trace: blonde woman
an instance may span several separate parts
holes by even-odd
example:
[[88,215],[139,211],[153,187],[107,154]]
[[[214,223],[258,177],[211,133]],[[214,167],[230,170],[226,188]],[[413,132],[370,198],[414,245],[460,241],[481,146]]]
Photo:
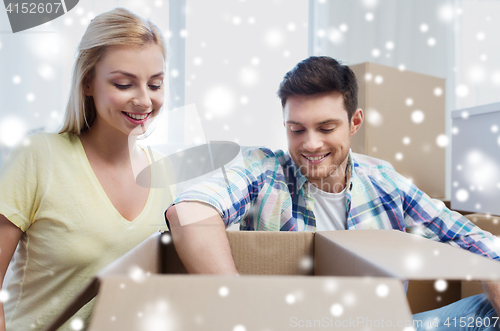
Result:
[[[39,133],[27,138],[23,146],[13,152],[0,171],[0,268],[1,284],[14,251],[13,275],[4,291],[10,298],[0,305],[0,331],[41,330],[53,319],[99,270],[135,246],[156,231],[165,229],[163,214],[171,199],[166,191],[137,186],[134,174],[148,167],[151,161],[150,156],[136,143],[137,137],[143,134],[160,111],[164,101],[165,42],[158,28],[153,24],[124,9],[119,8],[99,15],[91,21],[80,43],[63,128],[59,134]],[[76,314],[84,321],[88,319],[92,306],[92,301]],[[152,172],[150,181],[158,180]]]

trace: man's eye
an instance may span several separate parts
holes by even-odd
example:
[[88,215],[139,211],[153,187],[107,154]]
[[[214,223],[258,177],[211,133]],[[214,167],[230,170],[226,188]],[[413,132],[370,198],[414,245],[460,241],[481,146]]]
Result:
[[292,130],[291,128],[291,132],[293,133],[297,133],[296,134],[304,132],[304,130]]
[[114,85],[119,89],[123,90],[127,89],[133,85],[127,84],[128,85],[123,85],[115,83]]
[[321,129],[321,131],[326,133],[331,132],[334,130],[333,128],[331,129]]
[[154,91],[159,90],[161,87],[161,85],[149,85],[150,89]]

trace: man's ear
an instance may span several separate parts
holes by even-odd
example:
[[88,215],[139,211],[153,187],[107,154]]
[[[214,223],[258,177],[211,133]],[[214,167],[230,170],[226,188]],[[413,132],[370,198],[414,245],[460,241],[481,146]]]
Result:
[[350,137],[351,137],[358,131],[361,126],[363,122],[364,117],[363,110],[360,108],[358,108],[354,113],[351,119],[350,132]]

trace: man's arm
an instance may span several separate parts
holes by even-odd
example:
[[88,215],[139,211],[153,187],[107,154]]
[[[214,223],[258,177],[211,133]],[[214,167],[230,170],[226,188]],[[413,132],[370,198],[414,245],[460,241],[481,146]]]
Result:
[[238,274],[232,256],[223,220],[215,209],[207,204],[196,202],[182,202],[167,209],[166,216],[170,225],[170,229],[176,250],[181,260],[189,273],[202,274]]

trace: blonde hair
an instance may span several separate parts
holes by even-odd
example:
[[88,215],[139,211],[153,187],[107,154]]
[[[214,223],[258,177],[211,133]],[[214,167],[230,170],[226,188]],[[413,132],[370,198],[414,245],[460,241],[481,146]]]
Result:
[[78,47],[78,55],[74,66],[69,98],[62,127],[59,133],[72,132],[78,134],[90,128],[96,116],[96,111],[93,97],[85,95],[84,88],[91,82],[94,77],[96,65],[103,57],[110,46],[125,46],[139,47],[152,43],[158,45],[162,53],[164,59],[166,59],[166,43],[158,27],[151,22],[123,8],[116,8],[97,16],[90,22]]

